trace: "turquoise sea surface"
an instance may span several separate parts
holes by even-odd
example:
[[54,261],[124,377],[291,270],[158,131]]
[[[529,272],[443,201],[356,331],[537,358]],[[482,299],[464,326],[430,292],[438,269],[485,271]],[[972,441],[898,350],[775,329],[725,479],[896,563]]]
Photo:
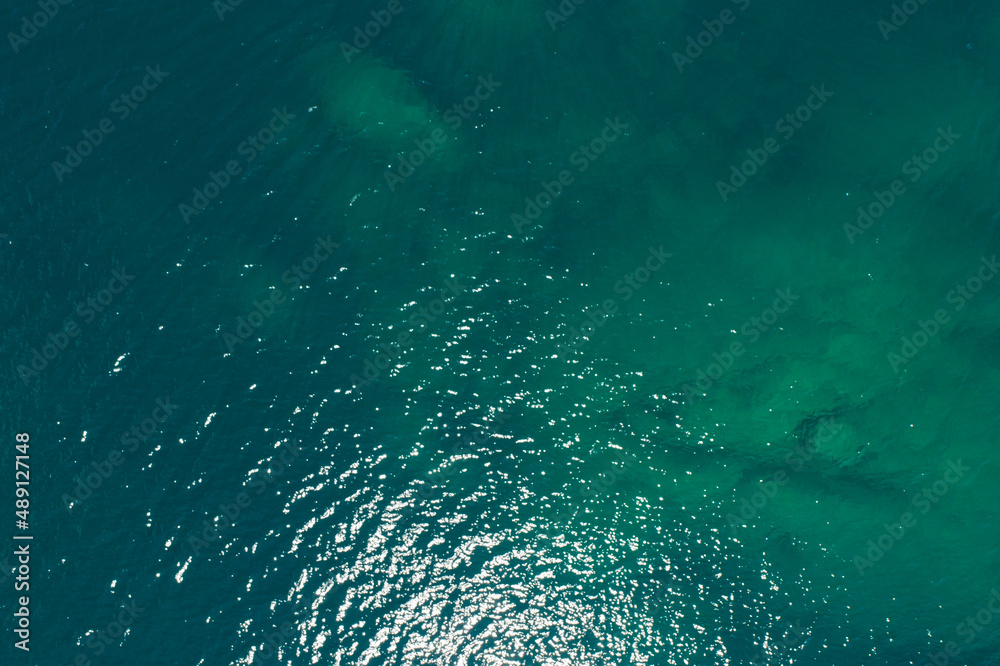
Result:
[[0,99],[0,305],[5,372],[0,377],[0,508],[8,512],[0,534],[1,664],[43,666],[402,665],[567,666],[996,664],[1000,659],[1000,480],[1000,7],[991,2],[936,0],[818,3],[752,0],[422,0],[148,3],[13,0],[1,14]]

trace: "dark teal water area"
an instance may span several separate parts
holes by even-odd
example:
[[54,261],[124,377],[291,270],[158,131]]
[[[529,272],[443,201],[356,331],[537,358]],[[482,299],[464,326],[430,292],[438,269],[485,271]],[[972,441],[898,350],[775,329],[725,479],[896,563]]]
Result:
[[[17,3],[0,12],[0,182],[3,339],[0,570],[2,664],[189,666],[242,664],[423,665],[986,664],[1000,651],[1000,549],[997,393],[1000,382],[1000,12],[992,2],[871,2],[435,0],[361,3]],[[29,526],[17,527],[15,434],[30,434]],[[16,536],[30,536],[29,590],[15,590]],[[15,647],[19,597],[29,594],[30,652]]]

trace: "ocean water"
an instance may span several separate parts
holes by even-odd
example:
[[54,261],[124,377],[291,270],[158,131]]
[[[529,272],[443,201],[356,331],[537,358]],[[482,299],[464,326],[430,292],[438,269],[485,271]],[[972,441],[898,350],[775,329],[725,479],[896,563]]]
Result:
[[[5,38],[0,87],[3,325],[2,492],[9,513],[0,548],[3,664],[184,666],[253,664],[422,665],[994,664],[1000,651],[1000,552],[997,390],[1000,385],[1000,11],[990,2],[618,2],[535,0],[136,4],[15,1],[2,13]],[[18,454],[31,482],[18,486]]]

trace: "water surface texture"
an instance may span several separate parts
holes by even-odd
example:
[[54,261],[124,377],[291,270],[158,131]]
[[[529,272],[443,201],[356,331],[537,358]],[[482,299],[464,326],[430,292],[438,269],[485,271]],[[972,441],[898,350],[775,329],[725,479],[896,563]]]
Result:
[[[993,664],[1000,652],[1000,466],[997,459],[1000,362],[1000,10],[989,2],[902,2],[441,0],[370,2],[16,3],[3,12],[0,163],[3,347],[0,496],[8,516],[0,544],[3,663],[47,666],[386,665],[584,666]],[[30,434],[30,521],[18,527],[15,510],[16,433]],[[30,539],[30,591],[17,585],[17,535]],[[30,651],[18,648],[16,611],[29,593]]]

